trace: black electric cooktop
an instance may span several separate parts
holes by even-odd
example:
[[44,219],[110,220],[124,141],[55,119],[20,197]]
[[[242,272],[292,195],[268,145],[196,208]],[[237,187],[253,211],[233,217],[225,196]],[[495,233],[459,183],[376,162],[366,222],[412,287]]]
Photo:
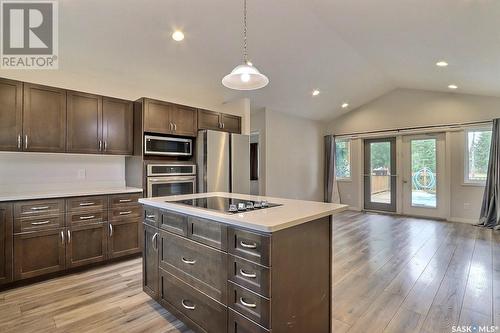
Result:
[[232,214],[264,209],[281,206],[281,204],[270,203],[266,201],[254,201],[235,198],[229,198],[217,196],[208,197],[184,200],[172,201],[168,201],[171,203],[176,203],[221,212]]

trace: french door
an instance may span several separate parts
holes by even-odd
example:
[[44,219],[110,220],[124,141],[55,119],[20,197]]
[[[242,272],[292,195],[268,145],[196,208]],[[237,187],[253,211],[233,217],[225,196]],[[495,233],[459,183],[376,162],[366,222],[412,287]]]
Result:
[[431,134],[408,136],[403,136],[403,148],[402,152],[403,158],[403,214],[439,218],[446,218],[447,213],[445,199],[446,193],[444,189],[445,177],[445,133]]
[[396,212],[396,139],[393,137],[389,138],[364,139],[364,209],[371,210]]

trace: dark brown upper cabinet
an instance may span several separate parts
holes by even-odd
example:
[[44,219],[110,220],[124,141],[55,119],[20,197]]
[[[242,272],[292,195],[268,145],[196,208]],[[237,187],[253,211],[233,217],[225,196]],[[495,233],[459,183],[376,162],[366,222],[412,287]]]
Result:
[[14,151],[23,149],[22,148],[22,82],[15,81],[4,79],[0,79],[0,150],[7,151]]
[[164,134],[169,134],[195,137],[197,133],[197,110],[191,107],[179,105],[171,103],[148,99],[144,99],[144,131],[146,132]]
[[28,83],[24,83],[24,91],[23,96],[24,100],[23,113],[23,150],[35,152],[65,152],[66,134],[66,90],[62,89],[32,84]]
[[198,112],[198,128],[201,129],[213,130],[224,131],[232,133],[241,133],[241,117],[232,115],[205,110],[199,109]]
[[67,91],[67,136],[66,151],[72,153],[87,153],[96,154],[101,153],[103,148],[102,133],[102,98],[101,96],[71,91]]
[[12,244],[13,236],[13,225],[12,204],[0,204],[0,285],[5,283],[12,282],[13,272],[13,242]]
[[102,135],[103,145],[102,149],[104,154],[125,155],[129,155],[133,154],[133,102],[114,98],[102,97]]

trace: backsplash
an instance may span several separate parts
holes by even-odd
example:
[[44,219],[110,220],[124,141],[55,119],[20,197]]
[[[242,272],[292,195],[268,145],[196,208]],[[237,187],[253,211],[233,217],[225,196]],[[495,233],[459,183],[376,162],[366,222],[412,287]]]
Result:
[[125,187],[125,157],[119,156],[60,154],[6,152],[0,154],[0,193],[37,192],[49,190],[95,189]]

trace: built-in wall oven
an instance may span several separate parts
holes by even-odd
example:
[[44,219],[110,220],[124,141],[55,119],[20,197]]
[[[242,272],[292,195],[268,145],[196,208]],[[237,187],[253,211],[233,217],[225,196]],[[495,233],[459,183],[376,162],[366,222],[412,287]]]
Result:
[[156,197],[174,195],[191,194],[196,193],[196,165],[192,164],[168,163],[170,164],[151,164],[146,165],[147,183],[147,197]]
[[174,156],[192,156],[192,139],[186,138],[168,137],[149,135],[145,135],[144,140],[144,154],[147,155]]

